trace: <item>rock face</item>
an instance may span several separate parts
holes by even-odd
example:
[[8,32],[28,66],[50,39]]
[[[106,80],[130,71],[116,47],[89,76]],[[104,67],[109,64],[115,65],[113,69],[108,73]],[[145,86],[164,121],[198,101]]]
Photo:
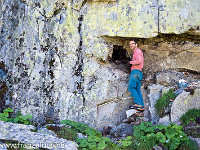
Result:
[[156,101],[162,96],[162,89],[165,88],[161,85],[158,85],[154,84],[148,87],[149,94],[148,95],[148,99],[149,103],[148,103],[150,114],[151,112],[151,116],[153,123],[157,123],[159,117],[157,116],[155,108]]
[[[50,119],[58,122],[64,119],[68,119],[86,123],[93,127],[101,127],[112,123],[117,124],[124,118],[126,109],[132,100],[127,90],[129,74],[122,70],[117,69],[116,66],[109,62],[114,52],[114,46],[122,47],[126,50],[127,57],[131,57],[132,53],[128,47],[128,42],[130,38],[135,37],[139,39],[140,48],[144,51],[145,61],[145,66],[144,71],[147,75],[152,72],[164,69],[186,68],[190,70],[199,71],[200,66],[198,62],[199,58],[199,27],[200,17],[197,15],[200,9],[198,0],[194,0],[192,3],[187,1],[176,1],[168,2],[161,0],[154,0],[150,2],[145,0],[138,1],[134,0],[122,0],[118,1],[112,0],[101,1],[97,0],[89,1],[39,0],[20,1],[22,0],[0,0],[0,62],[5,65],[5,69],[8,75],[6,82],[7,87],[9,87],[4,99],[4,103],[7,107],[11,107],[16,111],[21,110],[23,115],[28,114],[34,116],[35,122],[41,124]],[[169,42],[165,35],[159,35],[158,33],[168,34],[175,33],[179,34],[184,33],[184,38],[174,35],[175,39]],[[186,31],[189,38],[185,38]],[[182,43],[177,41],[185,41]],[[126,68],[128,64],[124,64]]]
[[29,125],[30,126],[18,124],[7,122],[0,121],[1,128],[0,131],[0,139],[4,140],[8,140],[12,141],[13,140],[18,142],[22,144],[17,145],[19,144],[14,145],[17,146],[14,148],[20,148],[35,149],[39,148],[54,149],[73,150],[77,150],[78,146],[75,142],[70,141],[47,134],[34,132],[31,132],[30,129],[34,129],[36,127]]
[[183,91],[180,95],[178,95],[174,102],[173,102],[171,110],[171,121],[174,122],[178,122],[180,117],[190,109],[194,108],[199,109],[200,109],[200,89],[196,89],[193,95],[190,95],[190,92]]

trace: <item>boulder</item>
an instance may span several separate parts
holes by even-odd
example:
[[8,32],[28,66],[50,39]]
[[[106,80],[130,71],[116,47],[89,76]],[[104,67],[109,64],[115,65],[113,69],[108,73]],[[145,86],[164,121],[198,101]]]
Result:
[[124,128],[123,129],[120,134],[121,137],[125,137],[133,135],[134,130],[133,129],[133,125],[129,124],[131,125],[128,125]]
[[164,116],[163,118],[159,118],[159,120],[158,124],[165,125],[170,125],[170,116],[168,115]]
[[164,87],[165,86],[154,84],[150,86],[148,86],[148,94],[149,92],[148,96],[149,100],[148,98],[149,102],[149,109],[151,116],[151,120],[154,122],[152,123],[157,123],[159,117],[158,117],[156,113],[155,108],[156,101],[160,98],[162,94],[162,90]]
[[114,128],[113,127],[110,131],[110,135],[114,136],[115,137],[120,137],[121,135],[120,134],[123,129],[129,124],[126,123],[122,123],[120,124]]
[[55,150],[55,149],[72,150],[77,150],[78,146],[75,142],[63,139],[56,136],[50,135],[50,134],[34,132],[31,132],[30,129],[36,129],[31,126],[24,125],[8,122],[6,122],[0,121],[0,127],[1,125],[0,134],[0,139],[12,141],[13,140],[23,144],[24,148],[31,149],[43,148]]
[[192,95],[190,95],[190,92],[183,91],[180,95],[177,96],[172,105],[171,110],[171,120],[172,122],[176,122],[180,120],[178,119],[189,110],[193,108],[200,109],[200,89],[195,89],[194,94]]

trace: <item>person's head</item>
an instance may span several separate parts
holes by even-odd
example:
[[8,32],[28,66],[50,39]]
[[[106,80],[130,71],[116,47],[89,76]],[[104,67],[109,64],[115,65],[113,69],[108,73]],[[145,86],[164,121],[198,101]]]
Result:
[[129,43],[129,46],[131,50],[135,50],[137,48],[137,44],[134,39],[131,39]]

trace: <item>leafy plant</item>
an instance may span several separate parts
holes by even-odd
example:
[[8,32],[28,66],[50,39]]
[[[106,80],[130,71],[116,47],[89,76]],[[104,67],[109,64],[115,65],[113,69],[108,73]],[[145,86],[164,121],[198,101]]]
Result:
[[72,121],[68,120],[65,120],[61,121],[61,123],[69,125],[73,129],[77,131],[77,132],[81,132],[83,134],[87,136],[87,138],[81,138],[76,140],[76,141],[79,145],[79,148],[83,150],[92,150],[96,149],[99,150],[107,148],[114,149],[119,149],[120,147],[120,145],[118,145],[112,142],[110,138],[102,136],[101,132],[98,131],[94,129],[89,127],[85,124]]
[[34,118],[32,116],[28,114],[24,116],[23,117],[21,113],[19,110],[16,117],[15,117],[13,121],[15,122],[13,123],[18,123],[22,124],[31,125],[32,123],[30,120]]
[[0,120],[6,122],[11,122],[23,124],[29,125],[33,123],[29,120],[33,118],[32,116],[28,114],[24,116],[21,116],[23,115],[19,112],[18,112],[16,117],[15,118],[11,118],[10,115],[11,112],[12,114],[13,110],[14,109],[8,108],[7,108],[3,110],[3,113],[0,113]]
[[136,147],[133,143],[134,143],[134,140],[132,136],[129,136],[125,138],[120,140],[119,143],[121,145],[120,149],[130,150],[137,149],[137,145]]
[[170,90],[162,95],[162,97],[157,100],[155,105],[155,109],[157,113],[160,117],[164,116],[165,112],[165,110],[168,106],[169,108],[170,99],[174,100],[176,98],[176,94],[174,94],[174,90],[172,89],[170,89]]
[[13,120],[11,118],[7,118],[9,117],[9,113],[13,112],[14,111],[10,108],[7,108],[3,110],[3,113],[0,113],[0,120],[6,122],[10,122]]
[[192,109],[191,109],[181,116],[180,119],[183,123],[183,125],[187,125],[191,122],[195,122],[195,117],[200,117],[200,109],[196,109],[194,108]]
[[182,130],[182,126],[178,126],[178,125],[172,123],[169,125],[168,126],[160,125],[153,126],[152,123],[146,122],[141,123],[141,125],[132,127],[134,128],[134,133],[135,143],[133,144],[137,145],[137,149],[139,150],[146,149],[144,150],[149,150],[153,148],[153,146],[157,145],[160,143],[168,149],[170,150],[174,150],[178,148],[181,145],[179,144],[186,141],[190,139],[186,136],[186,135]]

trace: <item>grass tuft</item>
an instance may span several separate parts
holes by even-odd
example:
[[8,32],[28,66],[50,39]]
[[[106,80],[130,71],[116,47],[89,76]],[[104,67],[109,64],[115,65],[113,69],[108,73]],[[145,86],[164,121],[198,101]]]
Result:
[[195,119],[195,117],[200,117],[200,109],[196,109],[194,108],[192,109],[191,109],[181,116],[180,119],[183,123],[181,124],[186,125],[187,125],[191,122],[196,122]]
[[174,91],[175,90],[171,89],[169,91],[163,94],[161,98],[158,99],[155,105],[155,107],[157,115],[160,115],[158,116],[163,117],[165,114],[165,110],[168,106],[169,108],[170,99],[174,100],[176,97],[175,93],[174,95]]

